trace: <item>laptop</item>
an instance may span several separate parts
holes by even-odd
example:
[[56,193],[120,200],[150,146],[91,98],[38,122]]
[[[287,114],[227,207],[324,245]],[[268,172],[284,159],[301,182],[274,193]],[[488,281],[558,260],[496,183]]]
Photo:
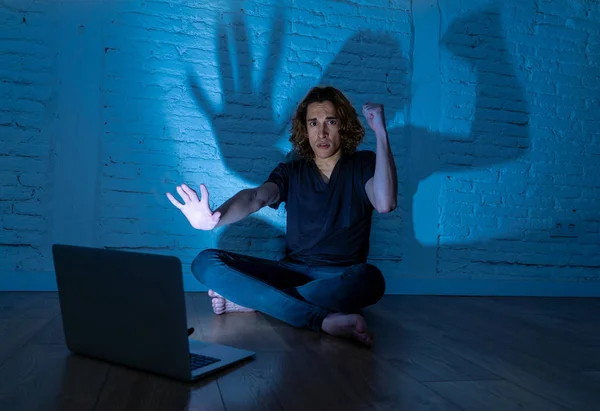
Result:
[[64,332],[67,348],[74,353],[184,381],[193,381],[253,356],[254,352],[222,345],[194,340],[188,336],[188,331],[181,262],[178,257],[145,253],[60,244],[52,244],[52,251]]

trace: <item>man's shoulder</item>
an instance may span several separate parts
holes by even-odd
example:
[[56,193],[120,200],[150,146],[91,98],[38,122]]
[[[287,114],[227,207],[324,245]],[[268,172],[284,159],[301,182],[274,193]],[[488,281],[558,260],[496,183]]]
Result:
[[304,158],[288,153],[285,158],[274,167],[273,172],[278,173],[284,174],[288,176],[297,173],[304,168],[302,166],[306,164],[306,160]]
[[376,154],[374,151],[370,150],[359,150],[354,153],[352,157],[355,162],[362,164],[367,164],[372,163],[374,160],[375,162]]
[[377,154],[374,151],[370,150],[358,150],[354,153],[358,156],[370,158],[368,157],[373,157]]
[[291,151],[286,155],[284,160],[278,165],[283,166],[284,166],[288,168],[293,169],[298,167],[306,163],[306,159],[305,159],[297,153],[295,151]]
[[295,150],[293,149],[287,153],[285,158],[285,162],[287,163],[291,163],[295,161],[301,160],[303,159],[302,156]]

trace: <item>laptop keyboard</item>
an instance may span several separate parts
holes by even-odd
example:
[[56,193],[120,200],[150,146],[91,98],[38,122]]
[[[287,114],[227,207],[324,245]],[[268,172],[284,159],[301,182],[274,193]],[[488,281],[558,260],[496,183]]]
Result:
[[192,353],[190,353],[190,361],[191,369],[193,370],[207,366],[217,362],[221,361],[220,359],[201,355]]

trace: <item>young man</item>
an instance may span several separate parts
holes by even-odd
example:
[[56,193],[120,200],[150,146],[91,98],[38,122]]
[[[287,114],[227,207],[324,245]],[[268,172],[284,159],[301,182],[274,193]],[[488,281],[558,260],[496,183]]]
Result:
[[192,271],[199,281],[209,288],[215,314],[258,310],[290,324],[353,339],[368,346],[372,345],[373,338],[359,310],[377,302],[384,294],[385,282],[380,270],[367,262],[372,212],[388,213],[396,208],[397,174],[386,131],[383,105],[366,103],[363,107],[363,114],[376,136],[376,152],[356,150],[366,133],[355,110],[345,96],[334,87],[314,87],[299,105],[293,119],[291,141],[295,152],[300,158],[278,164],[263,185],[256,188],[241,190],[213,212],[209,206],[207,188],[200,184],[201,198],[187,185],[178,186],[177,191],[183,200],[183,205],[168,192],[167,197],[184,215],[195,229],[208,230],[236,222],[266,206],[277,209],[283,201],[286,205],[287,217],[286,254],[280,262],[213,249],[201,251],[192,264]]

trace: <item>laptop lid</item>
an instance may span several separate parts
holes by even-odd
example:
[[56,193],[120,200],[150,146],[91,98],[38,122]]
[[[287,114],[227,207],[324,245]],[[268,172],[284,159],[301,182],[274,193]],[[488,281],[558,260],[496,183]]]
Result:
[[67,347],[73,352],[175,378],[187,380],[191,378],[187,324],[181,262],[177,257],[136,252],[112,250],[54,243],[52,249],[64,331]]

